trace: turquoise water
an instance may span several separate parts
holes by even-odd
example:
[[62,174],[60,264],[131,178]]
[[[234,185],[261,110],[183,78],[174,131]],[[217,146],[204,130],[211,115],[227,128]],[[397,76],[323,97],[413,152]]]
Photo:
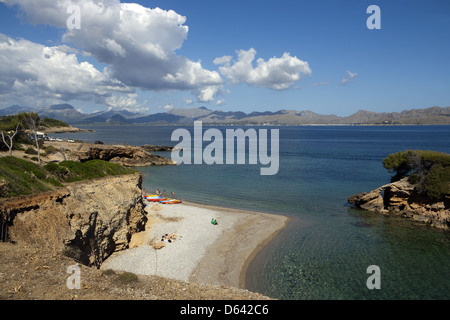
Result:
[[[391,175],[382,167],[381,160],[389,154],[407,149],[422,149],[450,152],[450,126],[388,126],[384,127],[279,127],[280,133],[280,169],[276,176],[263,176],[259,174],[260,165],[186,165],[142,168],[145,188],[172,191],[180,198],[197,202],[288,215],[291,219],[289,225],[270,245],[260,252],[251,264],[246,276],[246,288],[280,299],[448,299],[450,295],[450,234],[399,217],[386,217],[356,210],[347,205],[347,198],[353,194],[374,189],[389,182]],[[101,140],[108,143],[175,145],[169,138],[175,127],[120,126],[116,127],[93,127],[96,133],[65,134],[60,136],[90,141]],[[381,290],[369,290],[366,285],[367,269],[371,265],[378,265],[381,271]]]

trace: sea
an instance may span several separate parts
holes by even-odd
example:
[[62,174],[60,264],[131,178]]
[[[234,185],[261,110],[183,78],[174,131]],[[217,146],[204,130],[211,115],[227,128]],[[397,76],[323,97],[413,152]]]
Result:
[[[259,252],[250,264],[246,276],[245,288],[275,298],[285,300],[357,300],[361,299],[380,300],[446,300],[450,298],[450,233],[404,218],[371,213],[355,209],[347,203],[347,198],[357,193],[370,191],[390,182],[391,174],[382,166],[382,159],[392,153],[412,149],[432,150],[450,153],[450,126],[326,126],[260,127],[204,126],[203,131],[214,128],[225,134],[227,129],[279,130],[279,169],[276,175],[260,175],[261,164],[251,164],[181,164],[174,166],[155,166],[142,168],[144,189],[166,191],[168,195],[173,191],[176,198],[205,204],[284,215],[290,218],[288,226],[275,237],[273,241]],[[171,139],[174,130],[181,128],[193,133],[193,126],[106,126],[79,126],[96,132],[59,134],[54,137],[92,142],[99,140],[105,143],[125,144],[137,146],[148,145],[176,146],[180,141]],[[171,158],[170,151],[157,154]],[[204,142],[204,147],[211,142]]]

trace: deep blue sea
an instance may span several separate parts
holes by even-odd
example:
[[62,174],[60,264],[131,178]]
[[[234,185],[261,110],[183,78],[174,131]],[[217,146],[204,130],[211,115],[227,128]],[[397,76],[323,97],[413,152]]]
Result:
[[[450,299],[450,233],[434,229],[407,219],[378,215],[357,210],[347,205],[348,196],[370,190],[390,182],[390,175],[382,165],[382,159],[391,153],[412,149],[432,150],[450,153],[450,126],[303,126],[299,127],[279,127],[279,172],[272,176],[260,176],[261,165],[186,165],[142,168],[145,189],[150,190],[160,189],[174,192],[177,198],[208,204],[287,215],[291,218],[289,225],[275,240],[258,254],[249,267],[246,279],[246,288],[279,299]],[[134,145],[177,145],[171,139],[172,132],[179,127],[167,126],[80,126],[97,131],[93,133],[61,134],[57,137],[79,139],[89,142],[100,140],[104,142]],[[368,289],[366,282],[370,275],[366,269],[373,264],[380,268],[380,289]],[[243,127],[245,129],[274,129],[271,127]],[[218,127],[221,132],[237,127]],[[170,153],[159,153],[170,158]],[[183,127],[192,131],[193,127]]]

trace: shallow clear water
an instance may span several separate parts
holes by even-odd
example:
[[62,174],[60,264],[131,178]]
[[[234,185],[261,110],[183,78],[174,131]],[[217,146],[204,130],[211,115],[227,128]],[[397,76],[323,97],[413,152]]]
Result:
[[[450,126],[346,127],[279,127],[280,133],[280,170],[275,176],[260,176],[260,165],[186,165],[142,168],[145,188],[172,191],[180,198],[197,202],[287,215],[292,218],[290,224],[270,245],[260,252],[249,267],[246,285],[248,289],[281,299],[450,299],[450,234],[405,219],[376,215],[353,209],[346,204],[348,197],[359,192],[369,191],[389,182],[391,176],[382,166],[381,160],[389,154],[407,149],[422,149],[450,152]],[[126,143],[132,145],[176,145],[170,140],[174,127],[122,126],[92,127],[96,133],[62,134],[58,136],[92,141],[101,140],[107,143]],[[381,271],[381,290],[369,290],[366,285],[367,269],[371,265],[378,265]],[[217,127],[223,132],[230,127]],[[170,153],[160,154],[170,157]]]

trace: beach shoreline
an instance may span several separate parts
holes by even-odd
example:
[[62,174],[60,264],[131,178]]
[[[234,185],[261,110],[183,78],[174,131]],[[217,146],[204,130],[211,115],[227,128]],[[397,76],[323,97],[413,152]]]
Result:
[[[248,267],[258,252],[273,240],[288,224],[290,218],[279,215],[234,209],[183,201],[182,204],[163,205],[149,203],[146,208],[149,220],[145,231],[133,236],[129,249],[114,254],[103,263],[101,269],[110,269],[144,275],[158,275],[166,278],[196,283],[240,288],[244,288],[246,274]],[[164,234],[175,235],[172,242],[160,241]],[[213,218],[217,219],[218,225],[210,224]]]
[[[208,248],[207,253],[199,263],[196,268],[190,279],[192,282],[205,283],[213,285],[225,285],[240,288],[244,288],[245,282],[245,277],[250,264],[257,254],[275,238],[288,224],[291,219],[285,216],[247,210],[230,208],[190,202],[184,202],[188,205],[201,208],[206,208],[212,211],[216,211],[228,213],[235,213],[241,215],[244,220],[237,226],[231,227],[218,239],[214,245]],[[214,261],[211,261],[208,256],[216,255]]]

